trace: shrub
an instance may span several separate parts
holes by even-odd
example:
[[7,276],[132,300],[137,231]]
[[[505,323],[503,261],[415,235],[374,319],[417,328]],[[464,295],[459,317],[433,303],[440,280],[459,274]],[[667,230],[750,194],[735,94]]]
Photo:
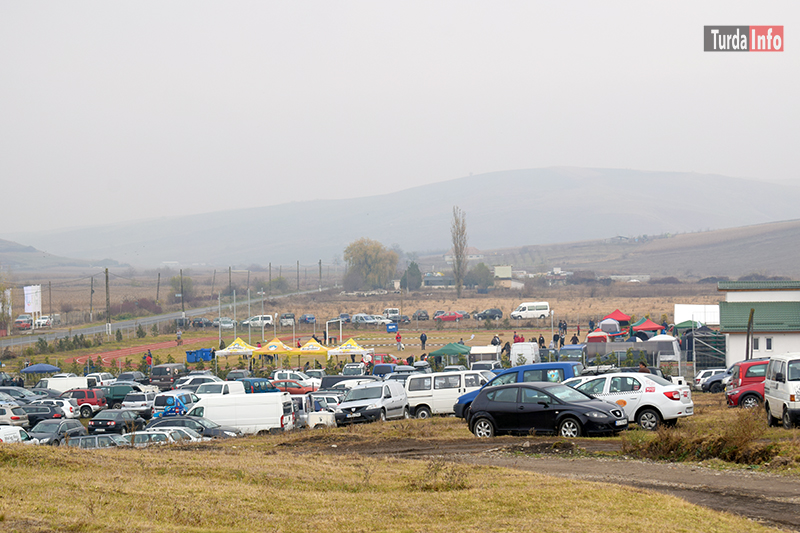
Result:
[[48,344],[45,338],[41,337],[39,337],[36,343],[36,349],[37,353],[42,354],[47,353],[49,352],[48,348]]
[[123,340],[123,336],[122,335],[121,330],[117,329],[115,335],[115,339],[117,342],[121,342]]
[[159,334],[159,332],[157,324],[154,324],[151,329],[151,336],[153,337],[157,337]]
[[146,333],[144,329],[140,323],[137,327],[136,332],[136,337],[138,338],[142,338],[146,337]]

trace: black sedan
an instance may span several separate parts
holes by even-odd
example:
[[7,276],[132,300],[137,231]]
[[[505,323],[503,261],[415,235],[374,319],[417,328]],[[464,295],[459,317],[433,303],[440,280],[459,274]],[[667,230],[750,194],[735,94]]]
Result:
[[134,411],[115,409],[108,409],[100,412],[88,422],[88,434],[103,433],[112,433],[125,434],[143,429],[146,421]]
[[195,317],[191,323],[192,327],[197,328],[209,328],[213,325],[211,320],[203,317]]
[[202,417],[188,416],[166,416],[152,419],[147,425],[146,429],[151,429],[171,427],[187,427],[194,430],[198,433],[205,437],[227,438],[241,436],[241,431],[237,428],[225,426],[221,426],[212,421]]
[[502,310],[495,308],[490,308],[478,313],[474,313],[474,318],[479,321],[490,320],[498,320],[502,319],[503,315]]
[[519,383],[483,388],[470,406],[469,430],[479,437],[491,437],[502,433],[523,434],[555,434],[565,437],[578,437],[584,435],[617,433],[627,428],[628,422],[623,410],[616,405],[600,400],[560,383]]
[[73,437],[87,435],[87,431],[80,421],[75,419],[59,420],[42,420],[28,432],[31,437],[38,439],[40,444],[46,444],[56,446],[60,445]]

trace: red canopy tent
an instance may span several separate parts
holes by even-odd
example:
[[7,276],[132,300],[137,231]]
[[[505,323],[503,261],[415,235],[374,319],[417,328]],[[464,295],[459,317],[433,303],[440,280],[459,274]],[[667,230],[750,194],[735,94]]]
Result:
[[641,324],[632,327],[633,331],[659,331],[665,328],[663,326],[656,323],[649,319]]
[[609,342],[609,335],[601,330],[597,329],[587,335],[586,340],[587,343],[592,342]]
[[603,320],[611,318],[620,322],[630,322],[631,317],[623,313],[617,308],[615,311],[608,315],[602,318]]

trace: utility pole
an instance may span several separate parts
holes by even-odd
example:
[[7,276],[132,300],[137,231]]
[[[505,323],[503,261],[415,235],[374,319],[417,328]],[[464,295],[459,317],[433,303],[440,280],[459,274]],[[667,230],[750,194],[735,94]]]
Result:
[[53,324],[52,300],[51,282],[49,281],[48,281],[49,304],[49,312],[51,324]]
[[109,273],[108,268],[105,268],[105,277],[106,299],[106,332],[110,337],[111,331],[110,308],[109,278]]
[[184,292],[182,273],[182,269],[180,269],[180,282],[181,298],[182,318],[185,318],[185,310],[184,301],[183,290]]
[[158,273],[157,282],[157,287],[156,302],[157,306],[159,302],[160,290],[160,272]]
[[231,295],[233,294],[232,283],[232,273],[231,275],[232,270],[230,266],[229,267],[229,294]]
[[297,262],[296,270],[297,288],[298,293],[300,289],[299,272],[299,259]]
[[271,284],[272,278],[271,261],[269,264],[269,273],[268,292],[269,296],[271,296]]
[[91,277],[90,294],[90,323],[93,322],[93,296],[94,292],[93,283],[93,276]]
[[322,271],[322,263],[320,258],[319,263],[319,287],[318,289],[321,293],[321,289]]

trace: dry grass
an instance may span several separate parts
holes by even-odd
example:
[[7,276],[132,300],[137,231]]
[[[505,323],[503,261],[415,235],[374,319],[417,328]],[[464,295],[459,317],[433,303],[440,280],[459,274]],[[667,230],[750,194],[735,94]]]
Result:
[[0,445],[0,461],[6,479],[16,479],[13,497],[0,498],[0,513],[5,531],[102,531],[110,529],[147,532],[176,531],[314,531],[337,532],[368,531],[535,531],[642,532],[666,529],[681,531],[773,531],[747,520],[698,507],[673,497],[624,487],[551,478],[527,472],[425,461],[366,458],[352,455],[294,454],[289,447],[276,447],[282,437],[253,437],[230,442],[158,449],[85,451],[59,448]]

